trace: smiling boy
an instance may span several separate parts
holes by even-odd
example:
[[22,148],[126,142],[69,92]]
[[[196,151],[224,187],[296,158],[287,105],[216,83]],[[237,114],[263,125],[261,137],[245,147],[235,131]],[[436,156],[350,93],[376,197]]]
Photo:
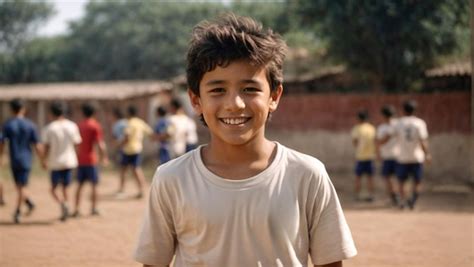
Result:
[[134,258],[146,266],[168,266],[176,254],[174,266],[307,266],[308,252],[316,266],[342,266],[342,260],[353,256],[357,253],[334,188],[323,165],[319,160],[290,149],[265,137],[265,126],[270,113],[276,110],[282,93],[282,68],[286,47],[281,37],[270,30],[264,30],[260,24],[251,19],[228,14],[213,22],[202,22],[194,28],[187,59],[188,90],[192,105],[209,129],[211,138],[209,143],[159,167],[154,176],[144,220]]

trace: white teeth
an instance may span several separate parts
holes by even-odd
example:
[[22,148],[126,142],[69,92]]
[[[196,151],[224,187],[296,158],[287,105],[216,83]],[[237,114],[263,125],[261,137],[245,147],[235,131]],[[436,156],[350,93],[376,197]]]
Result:
[[245,123],[247,119],[245,118],[223,118],[222,120],[225,124],[236,125],[240,124]]

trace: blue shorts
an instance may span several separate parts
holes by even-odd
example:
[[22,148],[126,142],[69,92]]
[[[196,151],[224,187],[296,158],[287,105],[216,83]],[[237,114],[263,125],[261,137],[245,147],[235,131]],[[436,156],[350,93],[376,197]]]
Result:
[[141,162],[141,158],[140,154],[136,154],[128,155],[124,153],[122,154],[121,165],[124,166],[131,165],[135,167],[137,167],[139,166]]
[[423,170],[423,165],[420,163],[413,163],[403,164],[399,163],[397,169],[397,176],[399,181],[401,182],[405,182],[410,175],[413,176],[414,181],[416,182],[420,182],[422,178]]
[[382,172],[381,172],[384,177],[387,177],[391,175],[395,175],[397,172],[397,161],[395,160],[384,160],[382,166]]
[[59,184],[61,184],[65,186],[68,186],[71,182],[72,173],[72,169],[66,169],[64,170],[55,170],[51,172],[51,182],[53,187],[55,187]]
[[364,174],[371,175],[373,175],[373,171],[374,169],[372,160],[369,160],[365,161],[357,161],[355,168],[355,174],[358,176],[360,176]]
[[28,183],[28,179],[30,171],[30,169],[11,169],[14,180],[16,185],[19,186],[26,186]]
[[98,183],[99,179],[98,170],[96,166],[92,165],[85,165],[83,166],[79,166],[77,170],[77,179],[80,184],[81,184],[87,181],[91,181],[94,185]]
[[171,158],[170,154],[169,149],[165,148],[159,148],[159,158],[160,164],[162,164],[168,162]]

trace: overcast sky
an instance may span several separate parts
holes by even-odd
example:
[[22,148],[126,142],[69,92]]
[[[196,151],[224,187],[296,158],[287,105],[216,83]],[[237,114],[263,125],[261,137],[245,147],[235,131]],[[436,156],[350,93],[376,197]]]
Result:
[[68,27],[68,21],[73,20],[80,18],[83,14],[85,5],[89,0],[49,0],[47,1],[53,3],[56,11],[56,14],[50,18],[50,20],[43,26],[39,28],[39,34],[48,36],[66,33]]

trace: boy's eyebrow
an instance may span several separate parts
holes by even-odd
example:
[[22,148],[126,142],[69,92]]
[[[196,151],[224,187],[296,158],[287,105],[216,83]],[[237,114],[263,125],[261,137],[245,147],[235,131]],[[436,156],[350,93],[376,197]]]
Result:
[[206,81],[206,85],[219,85],[225,83],[225,81],[223,80],[211,80],[207,82]]
[[[226,81],[222,80],[211,80],[207,82],[206,81],[206,85],[220,85],[226,83]],[[240,81],[242,82],[240,83],[244,83],[246,84],[251,83],[255,84],[259,84],[261,83],[257,80],[251,79],[245,79]]]
[[260,82],[256,80],[252,79],[246,79],[241,81],[243,82],[241,83],[247,83],[245,84],[249,83],[260,84]]

